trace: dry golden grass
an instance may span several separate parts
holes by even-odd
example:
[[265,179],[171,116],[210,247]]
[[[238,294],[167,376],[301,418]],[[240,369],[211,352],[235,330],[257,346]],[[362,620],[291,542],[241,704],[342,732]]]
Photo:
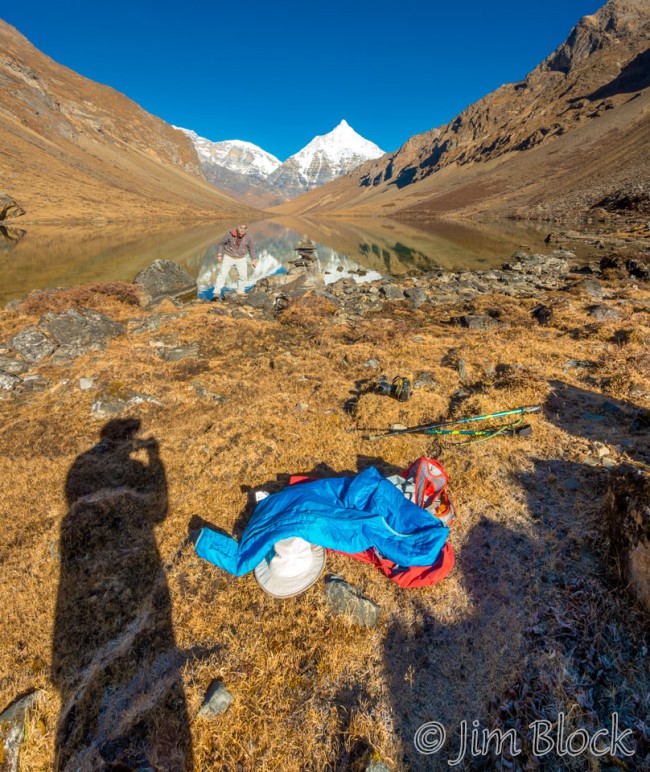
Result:
[[47,312],[55,312],[70,308],[84,307],[97,308],[106,310],[107,302],[113,301],[132,306],[139,306],[141,298],[138,286],[128,282],[114,281],[70,287],[66,289],[37,291],[30,294],[20,305],[20,313],[28,315],[40,315]]
[[[328,304],[307,298],[271,322],[214,316],[206,304],[188,307],[150,334],[116,338],[105,353],[91,353],[66,366],[42,366],[53,388],[26,401],[0,401],[0,601],[6,613],[0,632],[0,707],[31,687],[45,690],[29,717],[21,764],[26,771],[51,769],[61,698],[50,677],[61,559],[59,531],[69,509],[64,486],[76,459],[95,445],[104,422],[90,418],[94,394],[78,390],[78,377],[97,375],[99,388],[116,384],[155,396],[161,405],[144,403],[131,413],[143,421],[139,437],[157,439],[168,491],[168,516],[156,526],[155,535],[169,590],[175,647],[183,653],[200,646],[210,653],[185,660],[182,675],[196,769],[363,769],[370,758],[380,758],[392,769],[434,769],[435,761],[414,752],[413,731],[426,720],[440,720],[452,736],[461,719],[510,724],[553,709],[568,710],[574,722],[608,726],[607,711],[619,710],[630,723],[648,714],[648,677],[629,652],[642,650],[643,635],[634,606],[615,587],[606,567],[605,528],[598,515],[608,471],[583,464],[592,449],[581,418],[593,401],[613,400],[624,411],[649,407],[648,313],[647,294],[631,288],[626,302],[607,301],[622,313],[618,321],[599,325],[586,337],[571,333],[589,324],[582,301],[558,293],[547,298],[555,307],[553,326],[539,327],[528,313],[536,302],[493,296],[474,302],[476,313],[492,308],[510,325],[484,331],[467,331],[442,323],[463,308],[388,310],[353,325],[341,324]],[[403,591],[366,565],[330,554],[326,570],[342,575],[383,607],[382,621],[375,630],[359,629],[328,611],[320,582],[301,597],[280,602],[262,594],[251,575],[237,579],[198,559],[185,539],[196,515],[231,533],[249,509],[248,489],[279,489],[289,473],[401,468],[424,453],[438,454],[451,476],[451,489],[458,515],[450,534],[458,562],[449,579],[431,588]],[[532,417],[534,436],[458,447],[419,434],[369,442],[356,428],[444,419],[459,383],[457,359],[465,362],[467,395],[457,408],[459,414],[481,413],[549,400],[544,415]],[[417,390],[406,404],[370,393],[358,396],[354,417],[343,409],[360,382],[376,376],[362,365],[372,355],[389,376],[430,371],[438,386]],[[629,421],[618,418],[588,424],[618,459],[616,445],[631,438],[628,453],[643,458],[642,438],[629,435]],[[583,636],[614,664],[591,690],[601,696],[580,704],[580,675],[590,662]],[[196,715],[207,685],[219,676],[235,697],[226,715],[210,719]],[[149,338],[199,343],[199,361],[162,362]],[[547,617],[555,605],[580,642],[580,657]],[[0,340],[35,318],[17,310],[0,317]],[[197,397],[194,381],[225,398],[223,404]],[[567,359],[593,360],[593,368],[564,370]],[[625,344],[611,340],[622,326],[634,332]],[[121,302],[110,309],[123,322],[132,312]],[[568,477],[579,479],[578,492],[564,487]],[[591,584],[577,597],[574,580]],[[580,599],[597,598],[590,610]],[[436,761],[446,768],[446,751]],[[96,619],[74,621],[92,627]]]

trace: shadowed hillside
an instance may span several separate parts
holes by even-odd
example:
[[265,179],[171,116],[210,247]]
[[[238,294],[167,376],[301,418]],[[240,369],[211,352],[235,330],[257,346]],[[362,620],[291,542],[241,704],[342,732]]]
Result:
[[113,89],[93,82],[56,63],[36,49],[13,27],[0,20],[0,143],[3,161],[2,190],[21,204],[30,220],[97,219],[119,220],[170,217],[201,218],[232,215],[249,211],[245,206],[216,190],[205,181],[193,145],[184,135]]

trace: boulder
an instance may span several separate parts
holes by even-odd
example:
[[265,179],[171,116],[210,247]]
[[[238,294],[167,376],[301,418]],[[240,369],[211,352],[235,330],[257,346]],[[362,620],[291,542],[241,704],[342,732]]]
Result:
[[51,355],[56,349],[58,344],[52,340],[42,332],[35,327],[31,326],[22,330],[13,337],[9,342],[12,349],[18,353],[29,362],[37,362]]
[[605,505],[609,528],[611,551],[621,577],[641,605],[650,615],[650,476],[647,472],[625,465],[611,478]]
[[114,321],[97,311],[83,308],[77,309],[72,308],[58,313],[46,313],[39,322],[39,328],[46,332],[49,338],[60,344],[56,354],[57,359],[66,360],[75,358],[92,349],[100,350],[106,347],[108,340],[126,333],[126,328],[121,324]]
[[142,291],[144,304],[151,304],[155,303],[166,297],[186,300],[196,296],[197,287],[195,279],[176,263],[166,260],[156,260],[147,268],[139,272],[133,281]]
[[387,299],[385,300],[393,301],[402,300],[404,297],[404,293],[403,289],[391,283],[383,285],[380,289],[381,294]]
[[12,218],[24,215],[25,211],[12,197],[4,193],[0,193],[0,222]]
[[405,289],[403,294],[410,300],[413,307],[417,308],[427,301],[427,296],[425,287],[415,286]]
[[244,300],[245,305],[266,310],[272,310],[274,307],[274,299],[266,292],[258,290],[254,290],[247,294]]

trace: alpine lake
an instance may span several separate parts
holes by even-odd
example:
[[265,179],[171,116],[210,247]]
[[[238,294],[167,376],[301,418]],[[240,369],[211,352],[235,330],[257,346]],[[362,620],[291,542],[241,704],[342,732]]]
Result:
[[[405,223],[392,220],[332,221],[284,218],[254,221],[248,226],[258,257],[257,267],[248,276],[253,282],[282,270],[298,257],[295,247],[306,237],[316,245],[317,266],[328,284],[348,275],[362,282],[432,270],[456,271],[485,270],[501,266],[515,251],[550,252],[544,241],[550,226],[537,230],[505,222],[478,226],[438,221],[434,223]],[[131,223],[58,225],[28,224],[16,220],[0,228],[0,307],[37,289],[68,287],[82,284],[111,281],[132,281],[137,273],[157,259],[174,260],[196,278],[199,290],[213,285],[216,269],[216,248],[224,233],[237,223],[225,221],[188,226],[180,223],[137,224]]]

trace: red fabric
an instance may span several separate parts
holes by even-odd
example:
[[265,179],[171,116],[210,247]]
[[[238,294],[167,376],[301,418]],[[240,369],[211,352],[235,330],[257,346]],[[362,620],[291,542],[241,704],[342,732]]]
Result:
[[[429,586],[439,582],[449,574],[454,564],[454,555],[451,546],[447,541],[443,547],[438,558],[432,566],[423,566],[401,567],[389,560],[378,555],[373,547],[357,553],[346,553],[328,549],[329,553],[341,554],[360,561],[372,564],[388,578],[399,586],[406,588]],[[310,481],[315,479],[304,475],[295,475],[290,477],[289,484],[293,485]],[[449,502],[444,489],[441,497],[443,506]],[[418,461],[402,474],[406,477],[408,472]],[[447,479],[446,473],[440,468]]]

